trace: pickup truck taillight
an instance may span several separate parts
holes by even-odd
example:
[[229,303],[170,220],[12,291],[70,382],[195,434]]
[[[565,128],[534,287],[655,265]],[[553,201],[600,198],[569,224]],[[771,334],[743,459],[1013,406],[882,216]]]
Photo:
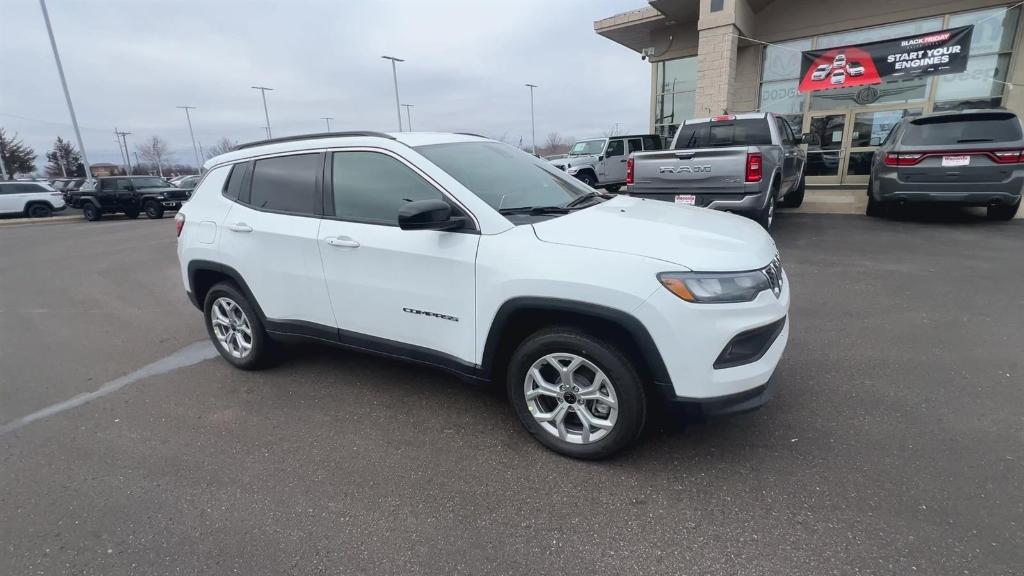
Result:
[[630,185],[634,184],[634,159],[631,155],[627,160],[626,171],[626,184]]
[[183,213],[179,212],[175,215],[174,221],[175,219],[176,233],[176,237],[180,237],[182,231],[184,226],[186,217]]
[[746,170],[746,176],[745,181],[748,183],[760,182],[762,178],[762,155],[759,153],[747,153]]

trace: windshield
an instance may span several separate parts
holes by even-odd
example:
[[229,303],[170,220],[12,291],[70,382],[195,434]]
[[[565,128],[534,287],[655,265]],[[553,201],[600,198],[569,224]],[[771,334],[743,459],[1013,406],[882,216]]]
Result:
[[574,144],[569,153],[571,155],[597,155],[602,153],[605,144],[605,140],[601,139],[600,140],[582,141]]
[[145,178],[132,178],[133,184],[136,188],[172,187],[169,183],[161,178],[157,177],[149,177]]
[[574,199],[593,190],[549,165],[509,145],[496,142],[463,142],[420,146],[415,149],[450,175],[496,210],[543,206],[563,206]]

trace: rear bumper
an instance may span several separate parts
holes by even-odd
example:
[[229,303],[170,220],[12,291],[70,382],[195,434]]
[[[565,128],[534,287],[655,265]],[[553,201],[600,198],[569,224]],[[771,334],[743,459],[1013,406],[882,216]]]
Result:
[[945,203],[969,206],[1014,205],[1020,201],[1024,182],[1024,178],[1015,177],[1003,182],[901,182],[895,170],[877,174],[873,191],[873,196],[876,201],[887,202],[928,203]]
[[[717,194],[693,194],[696,198],[695,206],[748,215],[760,213],[764,207],[767,200],[767,190],[749,193]],[[637,193],[627,189],[628,195],[636,197],[671,202],[675,201],[676,193]],[[680,190],[678,194],[687,194],[686,190]]]

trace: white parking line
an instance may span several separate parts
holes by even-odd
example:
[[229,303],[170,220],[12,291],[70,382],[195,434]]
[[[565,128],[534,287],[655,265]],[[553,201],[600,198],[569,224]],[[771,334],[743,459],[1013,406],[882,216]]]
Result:
[[128,385],[143,379],[163,374],[216,357],[218,352],[210,341],[200,341],[187,346],[166,357],[145,366],[138,370],[108,382],[91,392],[80,394],[62,402],[50,406],[0,426],[0,436],[17,430],[35,421],[43,419],[83,405],[91,401],[110,394]]

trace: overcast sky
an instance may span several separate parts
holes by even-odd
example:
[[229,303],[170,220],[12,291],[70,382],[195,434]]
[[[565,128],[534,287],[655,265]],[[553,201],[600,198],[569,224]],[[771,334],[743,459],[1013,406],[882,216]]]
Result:
[[[206,146],[223,137],[245,142],[264,137],[264,116],[257,84],[276,88],[267,94],[274,136],[323,131],[323,116],[333,116],[332,129],[397,130],[390,64],[379,57],[385,53],[407,59],[398,70],[402,102],[411,104],[414,130],[468,131],[530,143],[529,82],[540,85],[535,94],[538,145],[553,131],[576,137],[599,135],[619,122],[623,130],[645,132],[648,123],[650,68],[637,54],[594,33],[592,21],[645,5],[644,0],[250,0],[49,0],[48,7],[89,158],[93,162],[120,162],[113,128],[130,131],[129,144],[155,134],[168,141],[176,161],[194,163],[184,113],[174,106],[195,105],[192,120],[197,138]],[[0,0],[0,126],[19,135],[36,150],[39,170],[55,137],[74,138],[37,0]]]

